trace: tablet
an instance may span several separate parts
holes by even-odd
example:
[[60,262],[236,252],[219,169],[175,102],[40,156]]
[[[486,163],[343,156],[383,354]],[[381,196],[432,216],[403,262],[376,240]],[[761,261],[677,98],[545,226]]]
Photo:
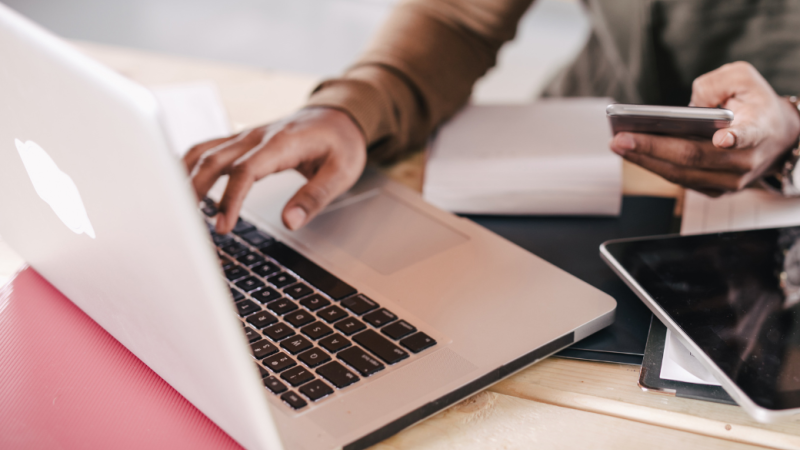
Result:
[[800,227],[783,228],[686,236],[669,236],[609,241],[601,245],[601,256],[637,294],[651,310],[697,357],[711,372],[735,401],[757,421],[768,422],[800,412]]

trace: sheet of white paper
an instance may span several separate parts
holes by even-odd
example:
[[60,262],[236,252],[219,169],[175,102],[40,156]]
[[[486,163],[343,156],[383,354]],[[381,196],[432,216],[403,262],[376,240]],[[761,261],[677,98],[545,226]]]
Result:
[[675,336],[667,329],[664,354],[661,367],[660,378],[691,383],[720,386],[713,376]]
[[621,159],[607,148],[611,133],[604,111],[611,99],[579,98],[542,100],[526,105],[469,105],[442,128],[432,146],[426,166],[423,197],[432,204],[453,212],[503,214],[618,215],[621,207]]
[[226,111],[215,84],[209,80],[190,83],[158,86],[151,89],[161,107],[166,130],[173,149],[179,156],[183,156],[190,148],[199,143],[212,139],[226,136],[230,134],[231,130]]
[[[760,189],[747,189],[737,193],[725,195],[718,198],[711,198],[697,192],[689,190],[685,193],[681,233],[682,235],[796,225],[800,224],[800,198],[785,198]],[[662,363],[661,378],[692,383],[719,385],[692,354],[668,331]]]
[[681,234],[696,234],[749,229],[800,225],[800,198],[787,198],[759,189],[747,189],[737,193],[725,195],[715,199],[690,190],[686,192],[682,219]]

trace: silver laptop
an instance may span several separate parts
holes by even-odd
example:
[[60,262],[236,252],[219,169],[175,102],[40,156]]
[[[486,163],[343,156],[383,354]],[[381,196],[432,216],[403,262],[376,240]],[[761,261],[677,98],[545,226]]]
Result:
[[612,298],[469,221],[441,211],[423,202],[420,196],[374,173],[367,173],[357,185],[299,233],[285,230],[278,215],[283,204],[304,180],[292,171],[266,178],[251,191],[236,231],[228,236],[211,235],[208,225],[214,202],[196,203],[184,170],[167,143],[156,102],[149,91],[88,58],[55,37],[0,4],[0,234],[35,269],[244,447],[251,449],[362,448],[375,443],[612,323],[616,304]]

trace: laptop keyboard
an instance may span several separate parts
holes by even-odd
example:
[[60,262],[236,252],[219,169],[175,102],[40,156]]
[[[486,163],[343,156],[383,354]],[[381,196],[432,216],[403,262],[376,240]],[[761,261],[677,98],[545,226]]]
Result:
[[[295,410],[299,410],[332,394],[397,363],[436,345],[435,340],[300,254],[244,220],[239,219],[232,233],[225,235],[216,234],[209,219],[208,226],[255,361],[259,368],[265,388]],[[207,198],[202,204],[202,212],[211,219],[217,211],[213,202]]]

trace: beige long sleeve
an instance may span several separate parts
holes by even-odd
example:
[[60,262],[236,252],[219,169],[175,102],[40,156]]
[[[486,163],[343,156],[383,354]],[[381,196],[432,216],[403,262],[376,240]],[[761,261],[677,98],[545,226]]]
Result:
[[333,107],[347,112],[361,128],[368,143],[371,158],[380,162],[387,162],[398,158],[407,151],[422,146],[434,128],[451,116],[467,102],[476,80],[495,64],[497,53],[503,43],[514,37],[518,21],[534,0],[407,0],[398,5],[362,57],[340,78],[325,81],[314,91],[307,105]]

